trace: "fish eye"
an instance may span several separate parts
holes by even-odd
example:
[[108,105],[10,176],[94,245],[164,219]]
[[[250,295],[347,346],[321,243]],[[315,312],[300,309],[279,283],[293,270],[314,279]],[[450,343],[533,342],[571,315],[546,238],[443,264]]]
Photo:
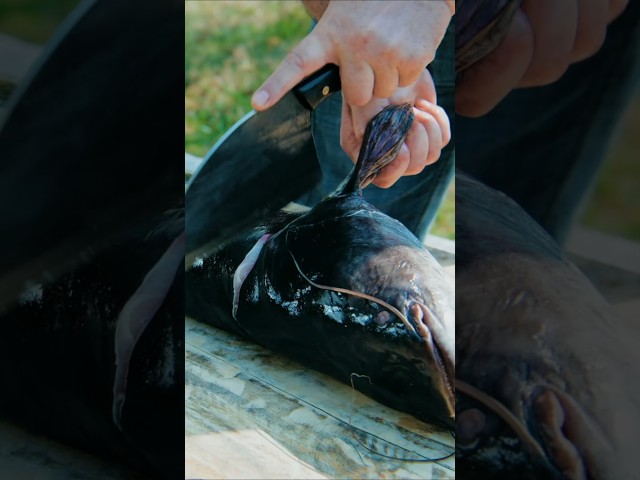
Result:
[[381,326],[385,325],[390,321],[392,316],[389,312],[385,311],[381,311],[375,316],[374,320],[377,325]]
[[486,426],[486,415],[477,408],[471,408],[461,412],[456,415],[456,442],[459,442],[463,446],[473,446],[479,439]]

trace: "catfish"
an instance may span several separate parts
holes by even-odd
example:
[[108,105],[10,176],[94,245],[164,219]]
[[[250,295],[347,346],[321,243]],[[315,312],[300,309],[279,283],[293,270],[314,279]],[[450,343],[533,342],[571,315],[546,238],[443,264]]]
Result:
[[414,115],[410,105],[388,106],[368,123],[357,164],[339,187],[306,213],[281,212],[269,221],[241,235],[222,250],[205,258],[198,258],[186,273],[186,313],[195,320],[229,331],[276,351],[349,384],[378,401],[427,422],[450,428],[454,425],[455,330],[454,287],[445,271],[412,233],[403,224],[381,212],[362,198],[362,191],[382,168],[395,158],[410,129]]
[[457,237],[456,296],[456,376],[456,470],[464,478],[520,479],[609,480],[638,478],[633,451],[637,444],[640,421],[640,392],[637,386],[640,362],[634,333],[576,266],[567,259],[559,245],[515,201],[460,172],[456,172],[456,231]]
[[179,205],[169,211],[150,217],[136,227],[119,234],[81,266],[49,282],[31,284],[0,319],[3,331],[0,341],[0,379],[3,384],[0,408],[2,418],[23,426],[28,430],[110,461],[130,467],[146,477],[175,478],[183,474],[184,389],[184,209]]

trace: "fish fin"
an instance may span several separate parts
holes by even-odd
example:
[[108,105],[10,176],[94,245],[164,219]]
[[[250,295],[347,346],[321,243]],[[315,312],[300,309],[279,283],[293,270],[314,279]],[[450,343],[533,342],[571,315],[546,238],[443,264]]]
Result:
[[117,427],[122,431],[122,413],[126,397],[126,391],[131,357],[138,341],[164,301],[180,265],[184,263],[184,253],[185,235],[183,231],[173,242],[158,261],[147,274],[139,287],[129,299],[120,312],[117,322],[115,334],[115,346],[116,368],[113,386],[112,418]]
[[356,165],[347,179],[338,189],[339,194],[347,194],[357,192],[366,187],[375,177],[379,171],[395,159],[408,134],[414,119],[413,108],[409,103],[400,105],[389,105],[371,119],[367,125]]
[[237,321],[236,317],[239,304],[241,287],[255,265],[265,243],[271,238],[272,234],[267,233],[261,236],[253,247],[249,251],[243,260],[236,269],[233,276],[233,290],[232,313],[232,317]]

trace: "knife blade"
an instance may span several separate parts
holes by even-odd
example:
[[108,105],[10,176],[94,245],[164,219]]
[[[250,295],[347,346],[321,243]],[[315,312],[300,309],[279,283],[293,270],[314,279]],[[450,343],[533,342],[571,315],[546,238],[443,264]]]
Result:
[[322,178],[311,131],[311,114],[322,101],[340,89],[340,79],[337,65],[327,65],[298,84],[278,102],[266,111],[249,113],[235,124],[210,150],[187,184],[185,198],[186,258],[185,264],[188,269],[197,258],[213,253],[243,229],[250,227],[312,188]]
[[41,54],[12,93],[3,109],[0,129],[0,226],[3,247],[0,251],[0,312],[14,302],[25,288],[52,280],[87,263],[101,250],[140,225],[184,202],[184,187],[180,165],[174,160],[183,156],[183,144],[178,138],[183,127],[184,49],[184,24],[175,20],[183,15],[183,3],[179,0],[83,0],[67,18],[44,47]]

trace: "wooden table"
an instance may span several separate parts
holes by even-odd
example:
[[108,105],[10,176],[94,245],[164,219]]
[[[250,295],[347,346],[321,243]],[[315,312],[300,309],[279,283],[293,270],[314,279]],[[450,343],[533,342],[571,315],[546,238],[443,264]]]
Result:
[[186,318],[185,473],[186,478],[432,478],[454,478],[454,440],[449,432],[423,423],[409,415],[387,408],[329,377],[225,332]]

